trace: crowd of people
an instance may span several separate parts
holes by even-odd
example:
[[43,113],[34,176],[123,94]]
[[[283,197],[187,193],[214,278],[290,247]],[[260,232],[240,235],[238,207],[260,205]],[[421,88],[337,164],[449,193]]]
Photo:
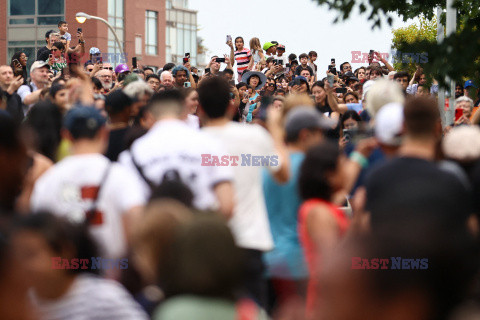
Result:
[[[368,66],[355,69],[346,61],[337,68],[334,58],[326,69],[316,65],[317,53],[286,54],[286,46],[272,40],[261,45],[259,38],[250,39],[248,50],[243,37],[227,38],[230,54],[212,56],[204,72],[191,65],[187,55],[180,66],[170,62],[160,69],[102,61],[99,47],[86,50],[81,29],[72,37],[66,21],[59,21],[57,30],[50,30],[29,71],[25,52],[14,53],[10,65],[0,65],[0,319],[310,319],[343,320],[387,319],[409,320],[472,319],[479,314],[479,298],[480,130],[479,93],[473,81],[460,82],[455,91],[455,121],[442,126],[437,100],[438,86],[419,66],[414,74],[395,69],[377,52],[370,53]],[[88,62],[80,59],[88,51]]]

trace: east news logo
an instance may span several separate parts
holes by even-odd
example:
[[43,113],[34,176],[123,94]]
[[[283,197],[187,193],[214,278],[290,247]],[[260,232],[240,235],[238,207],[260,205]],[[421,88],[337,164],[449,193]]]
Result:
[[396,257],[386,258],[372,258],[372,259],[357,257],[352,257],[352,269],[373,270],[377,270],[379,269],[384,270],[388,269],[395,270],[424,270],[428,269],[428,258],[417,259],[409,258]]
[[86,258],[81,259],[77,258],[67,259],[59,257],[52,257],[52,269],[82,269],[84,270],[89,268],[93,270],[99,269],[103,270],[118,269],[122,270],[128,268],[128,259],[125,258],[121,259],[109,259],[101,257],[91,257],[90,259]]

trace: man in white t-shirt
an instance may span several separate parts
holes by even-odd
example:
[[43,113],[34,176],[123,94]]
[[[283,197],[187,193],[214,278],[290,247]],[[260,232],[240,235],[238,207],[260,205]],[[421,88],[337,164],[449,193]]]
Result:
[[117,163],[111,163],[103,154],[107,147],[109,134],[105,126],[106,121],[95,107],[82,107],[72,108],[65,116],[63,136],[72,142],[73,154],[59,162],[38,179],[34,187],[31,199],[31,209],[35,212],[45,211],[62,216],[66,216],[73,221],[88,224],[92,235],[100,247],[102,255],[107,258],[120,258],[125,256],[127,252],[127,241],[132,223],[137,218],[146,202],[146,198],[141,191],[142,185],[135,173]]
[[144,181],[142,191],[145,196],[150,196],[152,189],[159,185],[165,178],[172,180],[179,180],[190,188],[194,196],[193,204],[196,208],[202,210],[217,210],[226,217],[230,218],[234,205],[232,180],[233,176],[232,169],[225,166],[217,166],[204,162],[204,158],[210,156],[220,157],[224,155],[219,142],[204,133],[192,128],[182,120],[186,113],[183,94],[177,90],[168,90],[156,94],[148,107],[156,122],[147,134],[135,141],[129,151],[121,154],[118,160],[123,164],[135,170]]
[[[273,249],[273,244],[262,187],[262,170],[267,167],[279,182],[286,182],[289,177],[289,163],[286,148],[283,142],[280,121],[276,122],[275,118],[280,120],[278,110],[270,110],[268,121],[271,136],[263,127],[256,125],[244,125],[230,121],[233,115],[233,102],[230,95],[230,87],[225,80],[218,78],[211,78],[202,82],[198,90],[200,103],[199,110],[200,117],[206,119],[206,126],[203,130],[223,142],[229,160],[229,164],[234,170],[234,184],[237,203],[234,210],[234,214],[229,224],[234,235],[237,245],[244,250],[247,264],[246,289],[261,306],[265,306],[265,294],[266,283],[263,277],[263,270],[262,253]],[[233,163],[232,159],[237,159],[237,165]]]

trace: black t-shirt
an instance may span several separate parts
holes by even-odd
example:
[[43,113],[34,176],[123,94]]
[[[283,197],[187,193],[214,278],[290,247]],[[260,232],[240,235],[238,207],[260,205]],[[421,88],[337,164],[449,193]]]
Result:
[[127,128],[123,128],[110,131],[109,138],[108,148],[106,154],[105,154],[107,158],[108,158],[112,161],[117,161],[119,154],[125,150],[126,150],[127,146],[126,144],[125,137],[129,129],[128,126]]
[[436,226],[443,228],[452,228],[456,226],[465,226],[467,217],[472,213],[471,194],[454,175],[440,169],[435,163],[423,159],[402,157],[393,159],[372,170],[366,180],[367,199],[366,208],[371,214],[370,218],[372,230],[387,226],[396,227],[400,225],[410,226],[417,224]]
[[49,55],[51,52],[52,51],[45,46],[37,50],[37,56],[36,61],[44,61],[48,60],[49,56]]

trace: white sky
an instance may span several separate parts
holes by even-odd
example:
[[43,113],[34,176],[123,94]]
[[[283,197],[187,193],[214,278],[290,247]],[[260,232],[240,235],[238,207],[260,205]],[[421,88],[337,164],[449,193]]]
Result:
[[[257,36],[262,43],[274,40],[286,46],[286,54],[294,53],[298,55],[303,52],[314,50],[319,54],[316,64],[326,69],[329,64],[331,58],[336,58],[337,69],[342,62],[352,62],[352,51],[369,52],[370,48],[377,51],[390,53],[392,36],[391,28],[385,25],[379,30],[372,31],[371,27],[372,23],[367,21],[367,15],[353,15],[346,21],[332,24],[337,12],[329,12],[327,6],[321,6],[311,0],[189,0],[189,9],[198,10],[199,36],[204,39],[204,45],[209,49],[208,56],[224,54],[229,53],[229,47],[225,44],[227,33],[234,37],[243,36],[247,48],[250,38]],[[394,20],[393,28],[407,25],[399,18]],[[353,69],[365,64],[357,63],[352,65]]]

